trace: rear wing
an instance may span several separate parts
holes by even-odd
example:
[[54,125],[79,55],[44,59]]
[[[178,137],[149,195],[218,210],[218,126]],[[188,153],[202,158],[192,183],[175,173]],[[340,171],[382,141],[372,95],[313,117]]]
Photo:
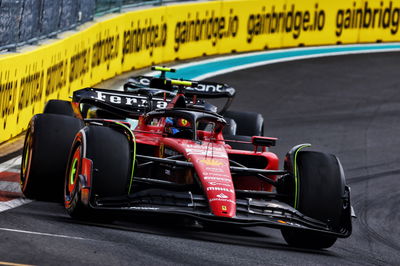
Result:
[[[189,87],[185,87],[184,94],[189,97],[195,95],[200,98],[233,98],[235,95],[235,89],[226,84],[213,82],[203,81],[181,80],[180,81],[192,82],[197,84],[197,86]],[[164,78],[160,77],[160,78],[148,76],[138,76],[129,78],[128,82],[124,84],[124,91],[134,92],[138,89],[143,88],[149,88],[165,90],[170,91],[178,91],[178,85],[171,84],[171,79]]]
[[159,91],[147,90],[141,91],[141,93],[134,93],[103,89],[95,88],[83,88],[85,89],[78,90],[73,93],[73,102],[95,106],[108,111],[114,114],[131,117],[137,117],[140,115],[155,109],[162,108],[160,109],[166,108],[168,103],[171,100],[164,99],[162,95],[158,95]]
[[[137,93],[144,90],[158,90],[161,92],[168,92],[173,93],[172,96],[165,98],[166,101],[170,101],[175,93],[183,93],[186,97],[188,99],[192,98],[192,102],[196,102],[200,99],[224,98],[226,100],[222,108],[218,112],[220,114],[224,114],[231,104],[235,95],[235,89],[225,84],[213,82],[202,81],[180,80],[169,79],[161,77],[160,78],[148,76],[140,76],[136,77],[131,77],[124,85],[124,91],[126,92]],[[213,105],[203,101],[203,105],[212,106]],[[194,85],[180,85],[185,83]],[[217,107],[213,107],[217,111]]]
[[[73,93],[72,101],[87,106],[80,110],[83,117],[86,117],[87,109],[91,106],[100,108],[113,114],[128,117],[136,117],[156,109],[165,109],[174,98],[176,96],[176,92],[166,90],[145,88],[137,88],[134,92],[124,91],[125,92],[96,88],[84,88]],[[216,107],[201,100],[184,97],[185,101],[185,105],[189,108],[194,108],[206,111],[216,112]],[[181,89],[185,89],[186,85],[196,86],[192,82],[180,81],[173,81],[172,86],[181,86]]]
[[[123,87],[126,92],[138,93],[141,90],[159,90],[164,92],[166,91],[183,94],[188,98],[192,98],[192,103],[197,104],[197,99],[225,98],[227,100],[222,108],[218,113],[223,114],[228,108],[232,102],[236,92],[234,88],[226,84],[206,81],[197,81],[181,79],[169,79],[165,76],[167,72],[176,72],[176,69],[158,66],[153,66],[151,69],[155,71],[160,71],[161,73],[159,77],[149,76],[138,76],[129,78]],[[211,105],[207,102],[203,102],[203,105]]]

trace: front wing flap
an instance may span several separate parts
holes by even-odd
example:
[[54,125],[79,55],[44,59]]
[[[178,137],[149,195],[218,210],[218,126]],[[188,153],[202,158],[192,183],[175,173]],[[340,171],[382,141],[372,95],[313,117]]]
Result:
[[124,211],[129,212],[152,213],[188,216],[202,221],[218,223],[227,223],[240,226],[266,226],[274,228],[280,228],[289,227],[298,229],[315,231],[343,238],[350,236],[351,232],[351,223],[346,222],[351,219],[350,214],[345,211],[346,217],[343,217],[344,222],[342,227],[338,229],[331,228],[328,223],[323,222],[304,215],[286,203],[276,200],[268,200],[248,198],[236,200],[237,213],[235,217],[231,218],[216,216],[210,212],[206,196],[193,194],[190,192],[167,191],[159,189],[149,189],[151,190],[142,191],[129,196],[105,198],[98,199],[92,203],[92,208],[113,211]]

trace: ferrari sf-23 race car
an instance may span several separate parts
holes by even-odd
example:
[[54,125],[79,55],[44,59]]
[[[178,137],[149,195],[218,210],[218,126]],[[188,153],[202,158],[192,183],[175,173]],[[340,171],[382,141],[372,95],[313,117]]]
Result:
[[[63,200],[67,212],[75,219],[94,219],[100,215],[112,215],[115,211],[183,216],[204,223],[222,223],[240,226],[266,226],[280,229],[284,238],[289,245],[311,248],[327,248],[333,245],[338,238],[348,237],[352,230],[351,218],[350,189],[346,184],[342,166],[334,155],[313,151],[305,151],[309,144],[298,145],[291,149],[285,157],[283,169],[279,169],[279,158],[268,149],[276,144],[276,139],[262,136],[242,136],[231,132],[223,133],[227,123],[223,116],[210,109],[206,103],[198,101],[191,88],[199,85],[192,81],[172,80],[164,78],[164,83],[177,89],[172,96],[169,90],[151,87],[154,83],[134,91],[119,92],[110,90],[90,88],[75,91],[72,102],[57,100],[48,101],[43,114],[34,115],[26,133],[21,170],[21,188],[26,197],[44,200]],[[166,106],[154,107],[158,96],[166,102]]]

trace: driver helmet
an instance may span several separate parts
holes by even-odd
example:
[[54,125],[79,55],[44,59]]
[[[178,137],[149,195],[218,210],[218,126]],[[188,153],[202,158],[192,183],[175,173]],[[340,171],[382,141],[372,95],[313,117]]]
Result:
[[165,121],[166,121],[166,126],[167,132],[173,135],[174,135],[180,132],[182,129],[189,128],[191,127],[191,123],[187,120],[183,118],[181,118],[167,117]]

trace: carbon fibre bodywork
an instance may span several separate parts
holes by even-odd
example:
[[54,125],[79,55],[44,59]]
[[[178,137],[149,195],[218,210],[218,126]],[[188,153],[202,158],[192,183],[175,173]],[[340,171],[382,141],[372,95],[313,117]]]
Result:
[[[233,150],[222,135],[223,117],[215,113],[184,108],[168,108],[150,112],[140,117],[138,126],[132,131],[136,147],[135,154],[135,171],[128,194],[111,197],[101,197],[101,195],[91,195],[90,190],[91,184],[87,184],[85,175],[81,177],[87,191],[82,199],[89,208],[100,210],[183,215],[208,222],[227,223],[243,226],[253,226],[260,225],[277,228],[293,228],[317,232],[337,237],[348,237],[352,232],[351,219],[350,189],[346,186],[343,196],[343,213],[339,227],[335,227],[328,221],[322,221],[303,214],[293,204],[296,193],[285,184],[285,179],[296,177],[295,169],[296,153],[308,145],[297,146],[287,154],[285,170],[278,170],[279,161],[276,155],[266,150],[260,151],[255,147],[254,151]],[[165,130],[165,117],[178,117],[183,118],[193,125],[199,125],[204,120],[215,123],[212,132],[206,132],[195,126],[191,135],[176,137],[168,136]],[[116,126],[113,121],[91,120],[103,126]],[[128,136],[130,128],[120,127]],[[254,140],[253,144],[262,143]]]
[[[75,136],[74,142],[64,141],[64,146],[70,148],[68,163],[63,153],[53,157],[54,161],[61,160],[66,167],[57,169],[64,172],[64,204],[71,217],[86,219],[97,212],[114,211],[133,213],[154,213],[185,216],[206,222],[234,224],[240,226],[265,226],[282,229],[283,234],[288,243],[296,242],[284,233],[286,229],[302,232],[311,232],[311,237],[319,248],[330,247],[337,238],[350,236],[352,229],[351,219],[353,215],[350,199],[350,188],[346,185],[344,173],[340,162],[334,155],[312,152],[307,154],[301,151],[311,145],[304,144],[296,146],[286,154],[283,169],[279,169],[279,157],[268,149],[276,145],[277,139],[258,135],[238,136],[222,132],[228,121],[214,107],[200,98],[228,97],[228,103],[222,110],[226,109],[235,93],[228,85],[213,83],[202,83],[204,88],[214,85],[215,91],[197,90],[198,82],[160,78],[138,77],[138,82],[131,91],[120,92],[102,89],[87,88],[74,92],[72,102],[66,105],[63,101],[60,110],[65,113],[39,115],[34,119],[53,124],[56,119],[76,124],[76,129],[66,125],[64,130]],[[27,166],[23,176],[29,177],[32,157],[40,148],[31,143],[24,148],[24,160]],[[48,133],[42,126],[43,145],[57,145],[45,141]],[[37,129],[32,129],[29,136],[33,141],[37,136]],[[21,178],[21,184],[29,185],[31,178]],[[39,184],[30,185],[31,190],[38,190]],[[247,149],[238,148],[237,143],[246,145]],[[325,197],[319,190],[331,195]],[[47,189],[43,188],[39,194]]]

